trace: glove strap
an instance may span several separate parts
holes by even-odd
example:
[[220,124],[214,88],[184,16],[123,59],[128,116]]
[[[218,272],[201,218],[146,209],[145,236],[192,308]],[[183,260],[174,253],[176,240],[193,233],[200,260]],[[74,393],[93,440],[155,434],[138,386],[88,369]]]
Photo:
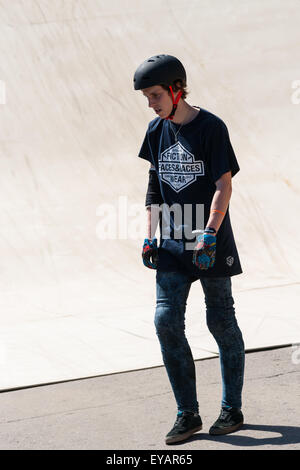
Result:
[[216,234],[217,233],[215,229],[211,227],[207,227],[204,229],[204,233]]

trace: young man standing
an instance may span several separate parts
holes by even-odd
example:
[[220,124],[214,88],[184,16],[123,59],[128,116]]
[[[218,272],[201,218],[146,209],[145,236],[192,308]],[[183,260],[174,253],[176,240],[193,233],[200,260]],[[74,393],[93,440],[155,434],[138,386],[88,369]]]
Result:
[[[148,215],[148,234],[144,242],[142,254],[144,265],[151,269],[156,269],[156,284],[157,300],[155,316],[155,327],[160,342],[163,359],[177,404],[178,412],[174,426],[165,438],[167,444],[183,441],[202,428],[196,390],[195,366],[191,351],[185,335],[185,317],[186,303],[192,282],[200,280],[205,297],[207,325],[219,347],[223,391],[220,415],[209,431],[212,435],[226,434],[238,430],[243,424],[243,415],[241,411],[241,399],[244,371],[244,345],[242,335],[235,317],[234,302],[231,290],[231,277],[242,272],[229,217],[229,203],[232,191],[231,178],[240,170],[231,145],[226,125],[221,119],[204,109],[193,107],[186,102],[186,72],[181,62],[173,56],[161,54],[148,59],[139,66],[134,75],[134,88],[141,91],[158,117],[150,122],[139,156],[150,162],[148,191],[146,197],[146,204]],[[158,223],[160,224],[160,242],[158,247],[155,234]],[[167,215],[161,208],[173,208]],[[199,213],[202,217],[199,227]]]

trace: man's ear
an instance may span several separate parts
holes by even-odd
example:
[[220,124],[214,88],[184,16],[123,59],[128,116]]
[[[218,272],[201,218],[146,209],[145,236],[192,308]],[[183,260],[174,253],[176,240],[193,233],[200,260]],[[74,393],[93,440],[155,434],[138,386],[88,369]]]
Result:
[[[181,91],[183,91],[182,82],[179,80],[175,82],[174,83],[172,86],[173,92],[176,100],[177,94]],[[170,91],[169,93],[171,94]]]

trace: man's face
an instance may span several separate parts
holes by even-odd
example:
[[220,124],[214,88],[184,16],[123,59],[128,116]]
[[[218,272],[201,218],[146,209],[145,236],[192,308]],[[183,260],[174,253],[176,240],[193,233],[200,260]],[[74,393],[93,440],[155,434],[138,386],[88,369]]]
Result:
[[158,116],[164,119],[169,116],[172,110],[173,106],[172,98],[170,93],[159,85],[156,85],[142,90],[143,95],[148,99],[148,106],[154,110]]

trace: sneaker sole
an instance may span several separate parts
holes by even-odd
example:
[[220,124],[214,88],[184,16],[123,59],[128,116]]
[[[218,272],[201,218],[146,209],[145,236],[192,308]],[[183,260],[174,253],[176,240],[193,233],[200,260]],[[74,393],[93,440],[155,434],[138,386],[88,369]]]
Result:
[[242,422],[241,422],[237,424],[229,427],[221,428],[214,428],[209,430],[209,434],[212,435],[223,435],[228,434],[234,432],[238,430],[242,427],[244,423]]
[[201,430],[202,430],[202,425],[180,435],[175,436],[166,438],[165,441],[166,444],[172,444],[178,442],[180,442],[187,439],[195,433]]

